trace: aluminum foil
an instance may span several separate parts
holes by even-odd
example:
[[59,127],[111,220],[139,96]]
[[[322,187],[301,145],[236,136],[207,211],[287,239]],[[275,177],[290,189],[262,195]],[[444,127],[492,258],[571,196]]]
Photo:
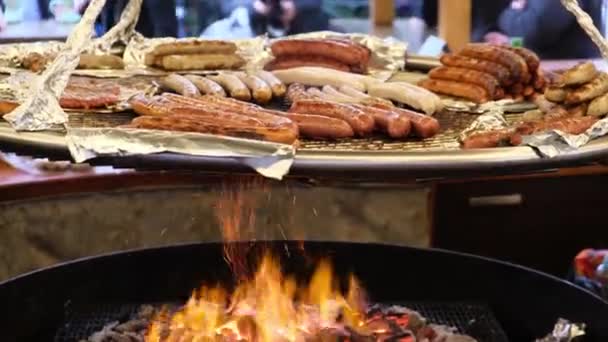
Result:
[[519,102],[509,99],[488,102],[481,104],[477,104],[475,103],[447,97],[443,97],[442,101],[446,110],[457,112],[463,112],[473,114],[482,114],[488,111],[488,109],[500,107],[504,113],[519,113],[539,108],[534,103],[530,102]]
[[570,134],[556,130],[528,136],[523,136],[522,143],[535,148],[542,156],[551,158],[574,151],[579,148],[585,145],[590,141],[608,134],[608,117],[607,117],[597,122],[585,132],[578,135]]
[[585,324],[577,323],[572,323],[567,320],[563,319],[559,319],[554,328],[552,332],[544,338],[538,339],[534,342],[573,342],[577,340],[577,338],[581,337],[585,335]]
[[[504,116],[506,106],[514,102],[511,100],[501,100],[497,101],[489,102],[479,105],[472,103],[469,104],[475,107],[475,111],[482,113],[466,128],[459,135],[460,142],[473,133],[501,129],[505,128],[509,125]],[[469,112],[473,111],[473,107],[468,107],[466,102],[459,101],[452,103],[443,101],[444,103],[449,110],[460,109],[460,111]]]
[[[126,70],[137,75],[148,75],[152,76],[156,75],[160,76],[165,75],[169,72],[158,69],[148,67],[145,63],[145,56],[153,50],[158,44],[198,41],[204,41],[207,39],[193,38],[182,38],[178,39],[174,38],[146,38],[140,35],[134,35],[126,47],[124,53],[123,58]],[[262,36],[250,39],[230,40],[237,45],[237,54],[244,58],[247,62],[244,68],[248,70],[254,70],[262,67],[269,59],[269,55],[265,48],[267,44],[267,37]],[[191,70],[186,73],[193,73]]]
[[65,46],[54,60],[41,75],[35,77],[31,86],[31,91],[24,100],[18,99],[21,105],[12,112],[3,117],[17,130],[42,130],[51,128],[55,125],[67,123],[68,117],[59,104],[58,100],[67,85],[71,72],[76,69],[80,55],[92,39],[95,21],[105,4],[105,0],[92,0],[80,21],[67,39]]
[[385,81],[389,79],[395,72],[404,69],[407,50],[407,43],[398,40],[392,37],[382,38],[366,34],[354,33],[340,33],[329,31],[320,31],[289,36],[281,39],[325,38],[344,39],[348,39],[365,46],[372,51],[371,65],[369,71],[370,75]]
[[1,72],[12,72],[16,69],[21,68],[21,59],[31,53],[37,53],[41,55],[57,55],[65,46],[65,42],[48,41],[50,42],[18,43],[20,44],[0,44],[0,67],[2,68]]
[[66,139],[70,152],[76,162],[82,162],[98,156],[118,156],[150,154],[169,152],[199,156],[234,158],[254,169],[263,176],[280,180],[288,173],[295,156],[295,148],[291,145],[197,133],[179,132],[122,128],[68,128]]

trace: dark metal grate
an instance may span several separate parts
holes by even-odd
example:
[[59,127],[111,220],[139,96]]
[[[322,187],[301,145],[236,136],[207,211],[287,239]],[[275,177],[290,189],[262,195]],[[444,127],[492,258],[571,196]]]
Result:
[[[488,306],[483,304],[462,302],[454,303],[414,302],[409,302],[397,304],[417,311],[431,323],[451,326],[457,328],[459,332],[468,334],[474,337],[480,342],[508,342],[508,338]],[[100,330],[109,323],[116,321],[125,321],[136,314],[141,304],[103,304],[102,305],[68,306],[66,310],[65,322],[58,330],[53,342],[78,342],[86,339],[95,332]]]

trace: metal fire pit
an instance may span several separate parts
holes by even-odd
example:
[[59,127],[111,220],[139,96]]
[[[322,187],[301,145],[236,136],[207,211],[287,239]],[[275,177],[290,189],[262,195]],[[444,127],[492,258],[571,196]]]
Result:
[[[271,248],[281,257],[286,271],[304,277],[317,256],[330,256],[338,276],[352,271],[360,280],[374,302],[389,304],[405,304],[426,314],[431,321],[452,324],[483,341],[530,341],[549,332],[559,317],[588,324],[586,341],[608,341],[608,303],[588,292],[559,279],[514,265],[473,256],[438,250],[427,250],[387,245],[315,242],[305,243],[304,253],[298,243],[275,241],[255,244]],[[119,315],[128,315],[135,306],[146,303],[183,303],[195,288],[204,282],[231,282],[232,275],[222,256],[223,244],[213,243],[175,246],[119,253],[86,259],[39,271],[0,284],[0,312],[3,319],[3,341],[65,341],[83,335]]]

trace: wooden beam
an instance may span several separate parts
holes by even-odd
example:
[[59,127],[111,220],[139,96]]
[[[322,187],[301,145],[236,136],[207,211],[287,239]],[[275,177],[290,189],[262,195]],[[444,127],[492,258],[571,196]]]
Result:
[[470,41],[471,33],[472,0],[439,0],[438,7],[438,26],[439,36],[447,42],[448,47],[452,50],[458,50],[465,46]]
[[370,14],[372,21],[374,27],[379,26],[390,26],[392,27],[395,16],[395,7],[394,0],[369,0]]

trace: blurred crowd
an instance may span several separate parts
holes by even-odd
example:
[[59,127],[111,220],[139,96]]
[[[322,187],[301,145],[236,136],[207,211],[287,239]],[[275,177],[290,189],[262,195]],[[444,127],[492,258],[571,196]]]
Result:
[[[142,11],[137,27],[138,31],[148,37],[179,36],[179,14],[176,8],[182,6],[194,12],[202,36],[212,38],[243,38],[267,33],[271,36],[276,36],[331,29],[331,11],[327,11],[327,4],[366,8],[369,0],[176,0],[144,0]],[[534,50],[543,58],[557,59],[564,58],[590,58],[599,56],[597,49],[581,29],[572,15],[556,0],[473,0],[472,27],[472,40],[498,44],[508,44],[515,38],[521,40],[525,46]],[[90,0],[21,0],[25,20],[47,19],[62,13],[82,13]],[[397,15],[423,19],[430,31],[437,25],[437,0],[395,0]],[[115,24],[128,0],[110,0],[97,23],[98,35]],[[603,10],[604,0],[578,0],[583,9],[591,15],[596,25],[603,30]],[[7,26],[3,16],[0,20],[0,28]],[[0,0],[4,13],[5,1]]]

